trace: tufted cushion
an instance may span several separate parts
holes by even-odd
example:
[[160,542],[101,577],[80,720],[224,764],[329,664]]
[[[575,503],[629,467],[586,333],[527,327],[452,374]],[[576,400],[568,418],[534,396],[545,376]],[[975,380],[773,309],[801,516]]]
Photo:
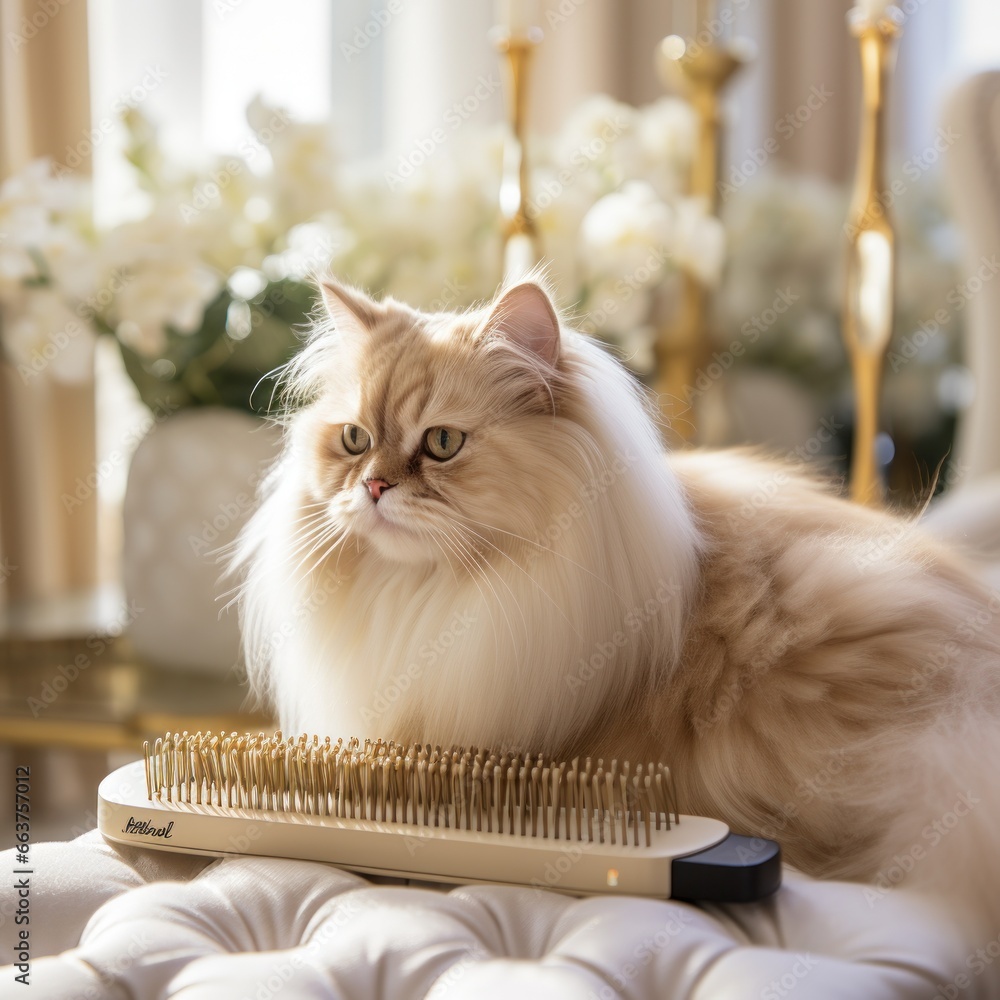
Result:
[[[112,848],[94,833],[68,843],[33,848],[31,997],[216,1000],[417,998],[665,998],[729,1000],[786,998],[893,1000],[1000,996],[997,979],[969,973],[967,958],[973,951],[932,902],[898,888],[875,898],[860,885],[813,881],[790,871],[778,895],[756,906],[702,907],[632,898],[570,898],[543,890],[478,886],[443,889],[378,884],[332,867],[308,862],[245,857],[215,861]],[[14,930],[9,903],[3,906],[3,955],[10,956]],[[0,996],[16,996],[9,965],[0,979]],[[1,860],[6,872],[14,868],[12,851]]]

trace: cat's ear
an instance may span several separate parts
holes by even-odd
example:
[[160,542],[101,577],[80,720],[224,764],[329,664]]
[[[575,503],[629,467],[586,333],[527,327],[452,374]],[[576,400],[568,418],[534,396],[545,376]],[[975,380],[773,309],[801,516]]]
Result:
[[357,290],[349,288],[330,278],[326,278],[319,284],[323,302],[338,332],[342,334],[369,332],[379,316],[381,307],[374,300]]
[[494,304],[485,325],[485,329],[489,335],[505,340],[519,350],[540,360],[549,366],[555,366],[558,359],[560,342],[559,323],[555,310],[546,292],[535,282],[525,282],[507,289]]

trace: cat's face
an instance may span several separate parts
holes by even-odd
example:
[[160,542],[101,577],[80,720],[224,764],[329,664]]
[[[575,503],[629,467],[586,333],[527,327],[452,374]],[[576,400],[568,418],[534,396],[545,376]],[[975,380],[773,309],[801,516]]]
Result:
[[311,521],[321,520],[349,545],[352,538],[391,560],[410,562],[447,559],[460,564],[485,544],[495,546],[505,533],[533,538],[546,517],[545,463],[551,453],[559,361],[559,326],[547,297],[535,284],[510,288],[489,311],[461,316],[426,316],[392,303],[380,304],[332,284],[323,289],[334,329],[327,334],[331,341],[318,355],[318,398],[301,417],[298,431],[306,459]]

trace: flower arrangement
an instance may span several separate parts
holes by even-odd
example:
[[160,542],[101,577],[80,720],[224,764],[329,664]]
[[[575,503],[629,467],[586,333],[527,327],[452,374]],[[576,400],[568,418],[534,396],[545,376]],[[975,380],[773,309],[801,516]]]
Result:
[[[309,277],[328,268],[347,280],[426,308],[462,308],[492,295],[500,278],[501,243],[496,204],[502,164],[502,129],[463,133],[435,153],[433,163],[404,179],[391,176],[380,164],[343,162],[327,127],[293,121],[283,112],[254,102],[247,111],[252,135],[239,152],[193,174],[166,160],[149,123],[136,110],[127,111],[128,155],[146,197],[146,214],[98,234],[89,223],[87,186],[73,175],[55,176],[46,163],[36,163],[0,188],[0,230],[9,234],[0,248],[0,301],[4,308],[3,346],[26,380],[51,365],[54,377],[71,377],[71,353],[61,347],[71,326],[80,345],[102,332],[117,337],[128,372],[146,403],[185,406],[212,403],[261,410],[267,398],[250,399],[260,377],[284,364],[300,345],[299,332],[315,302]],[[562,301],[583,313],[616,281],[629,281],[628,309],[614,309],[592,332],[622,344],[628,354],[648,349],[654,295],[666,275],[687,267],[715,281],[722,263],[722,227],[682,193],[694,139],[694,115],[686,104],[670,97],[639,111],[601,97],[582,106],[558,135],[537,145],[533,213]]]
[[[80,377],[89,341],[101,334],[114,336],[142,399],[153,408],[218,404],[264,412],[272,395],[254,387],[293,356],[315,301],[310,276],[328,269],[349,281],[427,309],[459,309],[492,296],[500,278],[501,240],[497,207],[503,152],[503,130],[463,128],[406,177],[382,162],[344,162],[328,127],[300,122],[257,101],[247,111],[251,135],[236,155],[219,158],[201,171],[186,170],[163,155],[151,124],[135,110],[126,111],[127,151],[147,208],[136,218],[99,233],[90,222],[88,185],[39,161],[0,187],[0,305],[3,309],[2,348],[26,381],[48,369],[56,379]],[[599,96],[584,103],[554,136],[533,141],[530,205],[550,274],[562,304],[586,331],[614,345],[641,376],[650,373],[655,332],[670,316],[679,275],[687,272],[716,290],[714,325],[722,344],[743,335],[747,346],[739,362],[779,369],[821,395],[836,398],[850,388],[839,332],[839,269],[845,201],[842,191],[817,181],[760,176],[725,202],[722,224],[684,193],[696,136],[696,117],[687,103],[670,97],[636,109]],[[904,337],[934,313],[954,279],[954,252],[934,202],[916,191],[902,214],[898,316]],[[887,385],[890,410],[916,423],[940,420],[951,403],[939,384],[953,370],[957,321],[920,345]],[[790,300],[780,312],[770,307],[780,293]]]

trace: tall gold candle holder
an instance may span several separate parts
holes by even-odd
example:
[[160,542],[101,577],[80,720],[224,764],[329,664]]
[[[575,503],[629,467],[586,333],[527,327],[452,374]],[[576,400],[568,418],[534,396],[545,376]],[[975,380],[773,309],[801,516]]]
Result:
[[[670,35],[660,43],[657,53],[658,70],[665,84],[685,94],[697,113],[699,120],[698,136],[689,185],[690,194],[704,198],[713,214],[717,214],[719,204],[717,182],[719,176],[723,126],[721,99],[726,83],[753,57],[753,47],[746,39],[701,46],[698,42],[688,45],[680,35]],[[681,297],[674,318],[660,330],[655,347],[656,365],[655,390],[659,398],[665,433],[673,445],[691,442],[696,436],[696,413],[688,396],[698,366],[708,352],[706,325],[709,300],[706,287],[690,273],[682,277]]]
[[848,14],[851,31],[859,40],[861,62],[863,102],[856,179],[846,227],[848,238],[843,325],[843,335],[849,354],[855,393],[855,424],[850,485],[852,499],[876,507],[883,500],[883,488],[878,472],[876,450],[881,380],[884,358],[893,332],[895,237],[889,214],[879,195],[885,188],[883,172],[886,98],[902,17],[897,8],[869,1]]
[[502,265],[504,278],[514,281],[528,272],[537,264],[541,257],[536,224],[529,211],[530,199],[529,165],[526,148],[528,81],[531,62],[535,47],[541,42],[543,35],[540,27],[528,26],[516,31],[507,26],[497,26],[490,35],[503,63],[504,98],[509,134],[504,149],[504,160],[499,199],[502,228]]

